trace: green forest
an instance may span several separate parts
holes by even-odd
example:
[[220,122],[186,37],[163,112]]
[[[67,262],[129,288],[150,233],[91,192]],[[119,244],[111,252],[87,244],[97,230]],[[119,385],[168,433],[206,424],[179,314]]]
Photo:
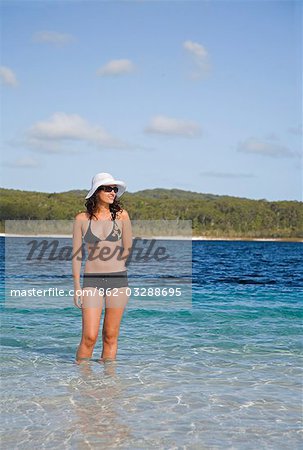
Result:
[[[121,199],[121,206],[127,210],[132,220],[150,220],[169,219],[192,220],[193,230],[193,236],[198,236],[236,238],[279,238],[292,239],[303,238],[303,203],[299,201],[268,201],[264,199],[257,200],[221,195],[204,194],[176,189],[158,189],[144,190],[133,193],[125,193]],[[13,219],[32,220],[72,220],[76,214],[85,210],[85,200],[86,190],[76,190],[59,193],[47,193],[1,188],[0,231],[4,233],[4,221]]]

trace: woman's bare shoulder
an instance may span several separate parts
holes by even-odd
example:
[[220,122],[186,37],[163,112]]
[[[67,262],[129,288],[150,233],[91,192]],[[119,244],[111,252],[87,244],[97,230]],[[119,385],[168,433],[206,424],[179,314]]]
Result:
[[79,221],[83,220],[87,220],[89,217],[87,212],[80,212],[76,214],[75,219],[75,220],[79,220]]
[[123,209],[122,211],[117,212],[117,219],[122,220],[128,220],[130,219],[127,210]]

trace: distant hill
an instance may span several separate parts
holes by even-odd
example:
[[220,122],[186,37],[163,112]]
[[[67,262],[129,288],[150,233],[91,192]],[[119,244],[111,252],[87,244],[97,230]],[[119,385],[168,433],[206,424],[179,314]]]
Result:
[[88,191],[86,190],[69,190],[71,191],[66,191],[60,194],[69,194],[79,196],[83,198],[85,198],[85,195],[86,197]]
[[[127,209],[132,220],[152,220],[169,219],[192,220],[193,235],[202,235],[210,237],[251,238],[255,237],[266,238],[303,238],[303,203],[298,201],[279,201],[255,200],[224,195],[215,195],[208,193],[200,193],[176,189],[165,189],[157,188],[144,190],[133,193],[126,192],[121,199],[122,206]],[[9,219],[56,220],[73,219],[78,212],[85,210],[85,196],[88,190],[74,190],[58,193],[48,193],[0,188],[0,224],[1,232],[4,232],[4,221]]]
[[219,198],[219,195],[199,193],[190,191],[186,191],[178,189],[169,189],[158,188],[154,189],[150,189],[139,191],[133,194],[136,195],[151,198],[159,198],[163,199],[168,198],[191,199],[195,198],[196,199],[200,198],[201,199],[212,199]]

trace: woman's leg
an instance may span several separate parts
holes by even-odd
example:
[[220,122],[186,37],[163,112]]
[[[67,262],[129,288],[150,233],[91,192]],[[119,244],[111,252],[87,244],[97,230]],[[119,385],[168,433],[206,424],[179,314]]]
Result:
[[104,320],[103,325],[102,335],[103,341],[103,348],[101,356],[101,360],[110,359],[116,359],[117,350],[118,346],[118,341],[120,326],[124,310],[128,301],[129,297],[127,293],[128,289],[127,287],[123,287],[118,289],[119,292],[117,296],[111,295],[106,297],[106,304]]
[[95,288],[83,288],[82,305],[82,336],[81,341],[77,350],[76,357],[76,361],[79,362],[83,360],[91,358],[98,336],[103,305],[103,297],[100,297],[98,291],[94,293]]

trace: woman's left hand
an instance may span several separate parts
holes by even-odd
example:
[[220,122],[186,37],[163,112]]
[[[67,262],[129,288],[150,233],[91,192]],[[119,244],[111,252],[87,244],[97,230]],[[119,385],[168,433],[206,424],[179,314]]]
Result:
[[[82,309],[82,295],[78,295],[76,292],[78,291],[76,290],[75,289],[74,298],[74,304],[77,308]],[[80,299],[80,305],[79,302],[79,297]]]

